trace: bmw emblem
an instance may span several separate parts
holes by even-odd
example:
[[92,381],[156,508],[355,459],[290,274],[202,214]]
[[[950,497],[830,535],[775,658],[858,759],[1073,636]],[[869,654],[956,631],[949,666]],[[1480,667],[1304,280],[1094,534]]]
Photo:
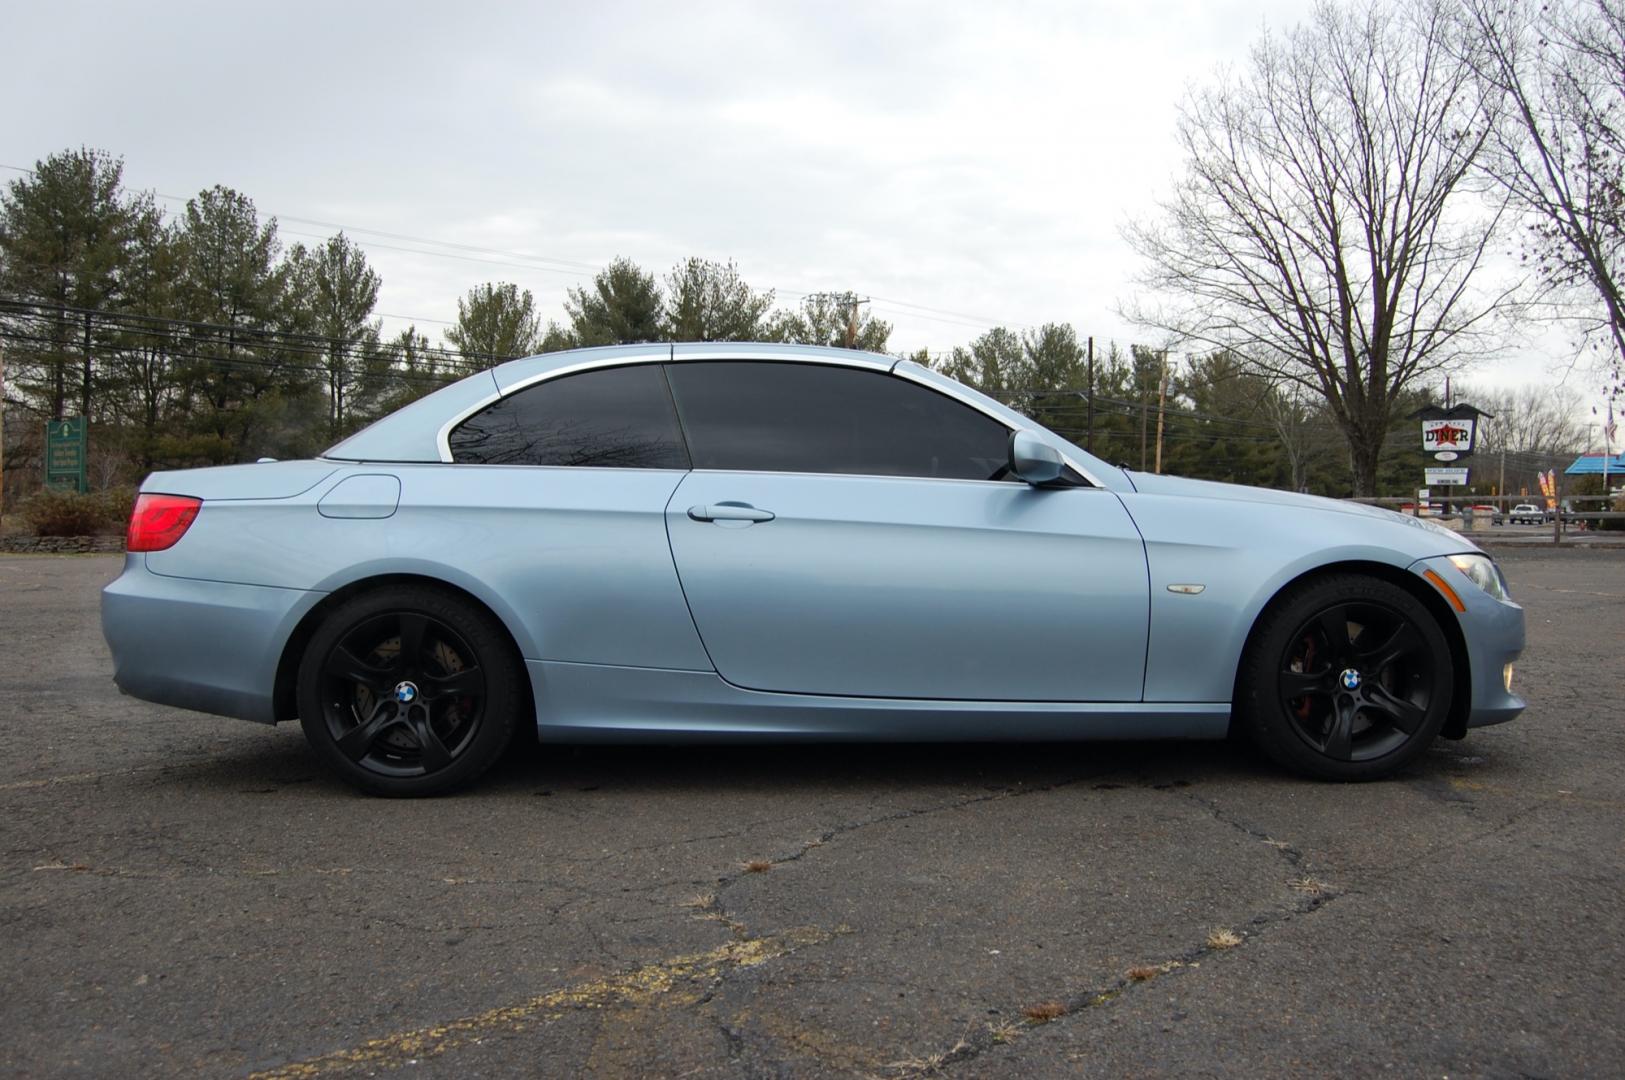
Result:
[[1360,672],[1352,668],[1344,670],[1340,676],[1340,680],[1341,684],[1345,690],[1352,691],[1359,689],[1362,679]]
[[[418,688],[411,681],[402,681],[395,686],[394,695],[400,704],[410,704],[418,697]],[[1345,682],[1348,677],[1345,673]]]

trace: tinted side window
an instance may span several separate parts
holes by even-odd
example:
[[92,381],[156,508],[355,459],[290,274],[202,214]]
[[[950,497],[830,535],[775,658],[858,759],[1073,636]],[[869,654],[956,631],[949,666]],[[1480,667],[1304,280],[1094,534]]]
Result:
[[946,396],[883,373],[843,367],[763,362],[688,362],[667,367],[695,468],[911,476],[979,480],[990,480],[1008,461],[1008,431],[1002,424]]
[[688,469],[688,459],[660,364],[594,370],[546,381],[505,397],[454,428],[449,440],[454,461],[461,463],[673,469]]

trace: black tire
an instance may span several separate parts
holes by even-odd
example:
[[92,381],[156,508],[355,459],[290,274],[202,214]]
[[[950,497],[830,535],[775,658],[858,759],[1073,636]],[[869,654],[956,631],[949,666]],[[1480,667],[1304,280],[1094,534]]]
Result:
[[318,756],[348,782],[371,794],[404,797],[440,795],[471,783],[497,760],[511,740],[523,695],[523,667],[502,627],[490,614],[449,591],[421,585],[394,585],[368,591],[343,602],[325,617],[304,650],[299,669],[298,704],[303,731]]
[[1360,781],[1384,778],[1409,765],[1433,743],[1449,712],[1453,685],[1452,653],[1442,630],[1425,604],[1403,588],[1382,579],[1355,574],[1336,574],[1313,579],[1289,588],[1261,615],[1238,673],[1234,713],[1236,724],[1266,756],[1293,772],[1319,779]]

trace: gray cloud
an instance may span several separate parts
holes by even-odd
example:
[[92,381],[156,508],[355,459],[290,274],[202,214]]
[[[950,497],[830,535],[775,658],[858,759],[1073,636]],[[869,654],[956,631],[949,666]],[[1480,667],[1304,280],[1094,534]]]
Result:
[[[1302,0],[1173,3],[1018,4],[531,4],[31,5],[12,12],[0,48],[0,90],[14,107],[0,136],[0,162],[23,166],[58,148],[88,143],[125,155],[130,184],[182,197],[217,181],[249,193],[263,211],[548,257],[563,265],[531,268],[391,250],[413,244],[357,233],[385,280],[380,310],[427,320],[449,318],[462,291],[483,280],[517,280],[558,316],[564,288],[619,253],[660,272],[688,254],[737,259],[748,281],[787,292],[847,287],[877,296],[876,311],[897,324],[894,346],[943,348],[969,339],[990,319],[1018,325],[1061,319],[1101,338],[1134,336],[1112,313],[1135,268],[1117,230],[1125,217],[1145,213],[1178,167],[1173,141],[1174,107],[1185,86],[1224,61],[1239,62],[1265,22],[1280,27],[1304,14]],[[323,229],[283,220],[289,241]]]

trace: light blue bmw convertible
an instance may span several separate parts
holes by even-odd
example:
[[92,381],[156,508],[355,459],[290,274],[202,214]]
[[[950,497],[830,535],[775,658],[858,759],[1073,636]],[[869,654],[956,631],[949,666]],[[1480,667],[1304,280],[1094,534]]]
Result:
[[1515,718],[1525,705],[1510,689],[1525,625],[1496,564],[1462,536],[1422,520],[1336,500],[1122,471],[981,394],[910,361],[844,350],[768,345],[646,345],[550,354],[506,363],[423,397],[313,459],[156,473],[145,481],[130,522],[125,570],[103,593],[103,624],[121,689],[146,700],[268,723],[298,718],[317,755],[362,790],[385,795],[435,794],[474,781],[531,722],[545,741],[1219,739],[1235,728],[1287,769],[1339,781],[1380,778],[1410,763],[1436,738]]

